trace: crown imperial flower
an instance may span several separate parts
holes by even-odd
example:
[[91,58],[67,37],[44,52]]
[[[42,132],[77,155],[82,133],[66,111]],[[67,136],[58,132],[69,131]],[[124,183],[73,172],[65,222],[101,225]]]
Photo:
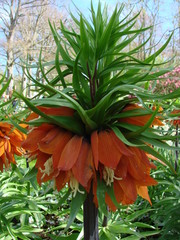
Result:
[[21,143],[25,140],[26,136],[18,130],[14,128],[14,126],[6,122],[0,122],[0,170],[3,171],[3,167],[4,165],[6,169],[7,168],[10,166],[10,163],[16,163],[14,155],[20,156],[23,154],[23,150],[21,147]]

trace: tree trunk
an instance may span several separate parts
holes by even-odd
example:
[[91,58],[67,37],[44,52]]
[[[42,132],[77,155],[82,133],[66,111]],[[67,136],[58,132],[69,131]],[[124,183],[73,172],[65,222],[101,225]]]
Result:
[[84,203],[84,240],[99,240],[98,227],[98,210],[95,205],[93,201],[93,194],[92,187],[91,185],[91,189],[87,196],[87,197]]
[[7,91],[8,96],[9,94],[9,98],[11,98],[12,93],[13,89],[13,84],[14,86],[13,79],[13,64],[14,60],[13,53],[12,49],[8,49],[10,50],[7,50],[7,80],[10,78],[12,78],[8,88]]

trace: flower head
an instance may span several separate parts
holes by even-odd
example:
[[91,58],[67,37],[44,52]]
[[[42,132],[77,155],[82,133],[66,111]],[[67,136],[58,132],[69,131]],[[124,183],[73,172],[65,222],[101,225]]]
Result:
[[21,143],[26,139],[25,134],[21,133],[19,130],[14,128],[14,126],[6,122],[0,122],[0,170],[3,171],[3,165],[7,168],[9,167],[10,163],[16,163],[14,155],[22,156],[23,151],[21,147]]
[[[126,205],[134,203],[138,195],[149,201],[151,205],[151,201],[148,194],[147,186],[156,185],[157,183],[154,179],[150,177],[150,170],[156,166],[150,162],[145,152],[136,147],[129,147],[124,144],[115,134],[112,130],[104,131],[97,133],[93,133],[91,136],[91,143],[93,151],[94,162],[98,162],[95,159],[99,160],[97,165],[101,180],[104,181],[107,186],[113,186],[114,191],[117,202],[121,203]],[[116,207],[110,197],[106,192],[106,203],[110,208],[111,210],[115,211]],[[94,186],[95,187],[94,194],[95,195],[94,200],[97,206],[98,204],[96,193],[97,189],[97,183],[95,183]],[[95,139],[95,134],[96,134],[97,139]]]
[[[32,128],[28,135],[26,140],[22,143],[22,147],[28,151],[29,157],[31,159],[37,158],[35,167],[38,169],[37,178],[39,184],[54,179],[57,190],[61,190],[67,183],[71,189],[74,197],[77,192],[81,192],[80,187],[81,186],[88,192],[92,183],[94,190],[94,202],[98,207],[98,201],[96,193],[98,188],[97,179],[104,182],[107,187],[113,187],[116,199],[118,203],[127,204],[132,204],[139,195],[147,200],[151,203],[148,193],[147,186],[154,185],[158,183],[150,177],[150,170],[156,166],[150,162],[145,152],[136,147],[127,146],[124,142],[119,139],[112,129],[97,130],[93,131],[88,135],[82,136],[78,135],[53,124],[44,123],[39,126]],[[105,201],[112,211],[117,208],[106,191]],[[140,116],[139,119],[135,118],[137,123],[145,124],[146,122],[151,116]],[[52,108],[49,112],[52,115],[58,111]],[[64,116],[63,108],[59,110]],[[156,122],[160,125],[160,119]],[[47,111],[45,108],[41,111]],[[27,119],[32,118],[32,115]]]
[[[89,189],[89,182],[92,177],[94,168],[91,148],[89,142],[83,136],[79,136],[73,133],[55,125],[51,124],[43,124],[37,127],[33,127],[29,133],[26,140],[22,143],[22,147],[28,151],[29,157],[31,159],[37,159],[36,166],[38,170],[37,179],[39,184],[47,181],[51,179],[55,179],[57,189],[61,190],[67,182],[74,192],[77,192],[78,184],[81,184],[84,188]],[[62,115],[64,115],[63,108],[61,108],[59,114],[60,116],[62,110]],[[53,113],[57,110],[52,109],[51,114],[55,114]]]

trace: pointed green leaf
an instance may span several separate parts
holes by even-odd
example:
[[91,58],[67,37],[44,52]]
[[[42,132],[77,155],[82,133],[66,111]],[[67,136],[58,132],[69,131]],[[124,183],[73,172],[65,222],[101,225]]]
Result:
[[111,127],[111,128],[118,138],[125,144],[129,146],[132,146],[137,147],[141,145],[135,144],[134,144],[128,141],[121,132],[120,129],[114,126],[115,127]]
[[66,85],[63,74],[60,68],[60,63],[59,56],[60,48],[59,43],[58,41],[56,54],[55,61],[55,66],[59,76],[59,78],[64,88],[66,88]]
[[70,227],[74,220],[82,205],[85,200],[86,196],[86,195],[85,191],[83,194],[79,192],[77,192],[75,197],[72,198],[70,209],[70,214],[68,222],[66,227],[64,231],[67,231],[69,227]]
[[105,194],[107,191],[107,185],[106,187],[105,182],[99,179],[98,178],[97,191],[97,195],[99,210],[106,216],[108,215],[107,206],[105,202]]
[[[0,97],[1,97],[8,87],[10,83],[11,79],[10,77],[8,80],[0,90]],[[0,80],[2,81],[5,79],[3,78]]]

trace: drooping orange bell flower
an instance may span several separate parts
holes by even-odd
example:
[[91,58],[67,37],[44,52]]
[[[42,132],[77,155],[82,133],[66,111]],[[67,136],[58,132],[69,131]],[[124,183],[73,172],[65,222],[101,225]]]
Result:
[[[83,186],[86,190],[88,192],[93,181],[94,201],[97,207],[98,206],[97,195],[96,197],[97,185],[97,175],[98,173],[102,181],[104,181],[107,186],[113,185],[115,195],[117,202],[125,205],[134,203],[138,195],[149,201],[151,203],[148,193],[147,186],[158,184],[154,179],[150,177],[150,170],[156,166],[150,162],[145,152],[135,147],[130,147],[124,144],[116,135],[112,130],[108,129],[99,131],[98,130],[91,132],[90,137],[86,136],[80,136],[53,124],[42,123],[42,125],[32,128],[22,146],[29,154],[29,158],[35,158],[37,159],[35,167],[38,169],[37,180],[39,184],[40,184],[54,178],[56,186],[59,191],[68,183],[74,194],[75,195],[79,189],[79,185]],[[68,110],[67,108],[60,108],[56,109],[52,108],[41,107],[41,111],[50,115],[64,116],[67,114],[73,114],[72,110]],[[106,194],[105,201],[111,210],[115,211],[116,207],[107,193]],[[141,123],[145,124],[149,117],[140,116],[140,120],[136,120],[137,125]],[[31,120],[40,116],[37,115],[37,114],[32,114],[27,118]],[[160,124],[160,120],[157,119],[155,123]]]
[[0,170],[3,171],[3,165],[7,168],[9,167],[10,163],[16,163],[14,155],[17,154],[15,155],[21,156],[23,152],[22,148],[21,147],[21,143],[25,140],[26,136],[26,135],[19,131],[20,130],[14,128],[14,126],[6,122],[0,122]]
[[60,190],[63,188],[66,183],[69,183],[71,188],[75,193],[79,188],[78,184],[80,183],[83,187],[87,189],[89,188],[88,184],[93,174],[93,161],[91,148],[89,143],[82,136],[74,135],[70,132],[54,125],[46,124],[42,124],[41,126],[33,128],[29,134],[28,133],[27,139],[23,142],[22,147],[28,151],[30,158],[37,158],[36,167],[38,169],[37,180],[39,184],[47,181],[51,179],[55,179],[57,189]]
[[[38,169],[37,180],[39,184],[47,181],[51,179],[55,179],[57,189],[60,190],[63,188],[66,183],[68,183],[75,195],[79,188],[80,183],[88,192],[90,185],[90,179],[92,178],[94,166],[93,165],[93,161],[91,147],[88,141],[83,136],[79,136],[68,131],[58,126],[51,124],[43,124],[37,127],[33,127],[29,133],[26,140],[22,143],[22,147],[27,150],[30,158],[37,158],[36,167]],[[59,110],[51,108],[53,109],[48,109],[48,114],[51,115],[66,116],[66,114],[73,114],[72,109],[63,108],[59,108]],[[27,118],[29,119],[33,119],[39,116],[34,114]],[[41,111],[47,112],[47,108],[41,108]],[[65,109],[65,112],[62,111]]]
[[[134,203],[138,195],[149,201],[151,205],[151,201],[148,194],[147,186],[156,185],[157,183],[154,179],[150,177],[150,169],[155,168],[155,165],[150,162],[145,152],[135,147],[129,147],[122,143],[111,129],[106,131],[102,131],[98,133],[97,131],[93,132],[91,136],[91,142],[94,160],[96,169],[98,169],[98,165],[101,178],[106,184],[107,186],[111,186],[113,184],[114,191],[117,202],[121,203],[126,205]],[[105,199],[106,203],[110,208],[111,210],[115,211],[116,207],[109,196],[106,192],[106,197]],[[94,201],[97,207],[98,205],[96,193],[97,189],[97,183],[94,183]]]

